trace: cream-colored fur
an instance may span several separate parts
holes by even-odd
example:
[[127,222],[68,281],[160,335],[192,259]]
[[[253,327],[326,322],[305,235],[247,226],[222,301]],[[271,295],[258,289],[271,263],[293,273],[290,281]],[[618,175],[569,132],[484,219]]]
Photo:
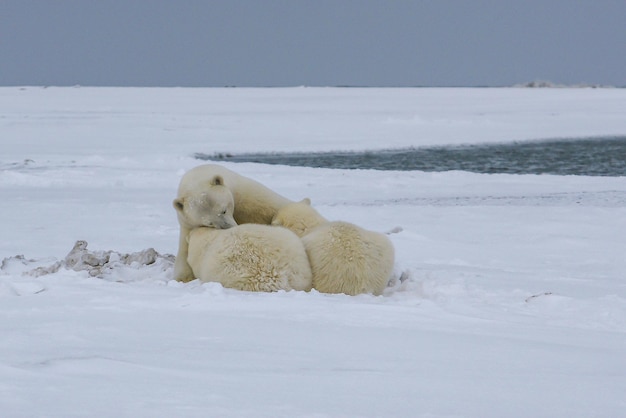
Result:
[[[192,271],[187,261],[187,237],[191,229],[200,226],[209,226],[219,228],[227,228],[235,224],[231,220],[219,222],[215,219],[230,204],[234,205],[232,216],[237,224],[255,223],[264,224],[270,224],[278,209],[290,203],[288,199],[274,192],[260,183],[215,164],[207,164],[198,166],[188,171],[181,179],[178,190],[177,197],[174,201],[174,206],[177,211],[180,228],[179,239],[179,246],[174,269],[174,279],[181,281],[188,281],[193,279]],[[186,203],[195,205],[191,211]]]
[[225,287],[248,291],[311,290],[312,274],[304,247],[300,239],[292,232],[287,229],[255,224],[246,224],[227,229],[218,229],[202,227],[193,229],[188,236],[188,261],[196,278],[205,282],[219,282]]
[[354,224],[339,221],[329,222],[310,206],[310,200],[306,199],[301,202],[289,204],[279,210],[274,219],[272,225],[286,227],[301,237],[310,263],[313,276],[313,287],[320,292],[331,293],[344,293],[350,295],[364,293],[381,294],[387,285],[393,271],[394,257],[394,248],[389,239],[383,234],[366,230]]

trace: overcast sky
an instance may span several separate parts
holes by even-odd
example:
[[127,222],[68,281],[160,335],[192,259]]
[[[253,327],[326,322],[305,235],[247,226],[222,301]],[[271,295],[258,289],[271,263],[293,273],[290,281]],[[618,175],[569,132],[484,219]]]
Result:
[[1,0],[0,5],[0,85],[189,86],[500,86],[539,80],[563,84],[581,83],[626,86],[626,0],[434,0],[430,1],[348,0]]

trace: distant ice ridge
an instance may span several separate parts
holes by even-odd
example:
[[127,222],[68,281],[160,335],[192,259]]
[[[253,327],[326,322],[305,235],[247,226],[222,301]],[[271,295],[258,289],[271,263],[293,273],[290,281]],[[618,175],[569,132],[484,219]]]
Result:
[[536,88],[615,88],[615,86],[608,85],[594,84],[581,83],[577,84],[560,84],[545,80],[536,80],[527,82],[513,85],[513,87]]

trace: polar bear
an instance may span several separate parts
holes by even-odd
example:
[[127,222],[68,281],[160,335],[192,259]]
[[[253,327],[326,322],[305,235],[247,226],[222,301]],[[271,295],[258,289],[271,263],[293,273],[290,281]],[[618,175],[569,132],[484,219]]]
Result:
[[392,275],[394,262],[394,248],[389,239],[383,234],[366,230],[354,224],[339,221],[329,222],[312,207],[308,198],[300,202],[287,205],[280,209],[273,220],[272,225],[288,228],[301,238],[308,256],[313,276],[313,288],[325,293],[344,293],[350,295],[363,293],[382,294]]
[[191,230],[188,237],[188,262],[197,278],[204,282],[219,282],[225,287],[249,291],[260,291],[271,292],[281,290],[310,290],[312,285],[312,275],[307,256],[302,241],[289,229],[256,224],[245,224],[228,229],[220,229],[201,227]]
[[[180,229],[179,236],[179,246],[174,269],[174,279],[181,281],[193,280],[193,275],[190,267],[187,262],[187,236],[193,227],[206,226],[224,229],[239,224],[253,223],[264,224],[270,224],[278,209],[292,202],[288,199],[276,193],[260,183],[218,165],[207,164],[198,166],[188,171],[182,178],[179,185],[177,196],[173,203],[178,215]],[[233,219],[224,218],[224,211],[228,205],[234,205]]]

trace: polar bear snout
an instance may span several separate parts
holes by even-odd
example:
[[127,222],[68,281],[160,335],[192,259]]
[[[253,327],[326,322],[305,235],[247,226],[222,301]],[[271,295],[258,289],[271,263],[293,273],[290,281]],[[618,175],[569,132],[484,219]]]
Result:
[[208,224],[204,224],[206,226],[218,229],[228,229],[237,226],[237,224],[232,215],[230,215],[227,213],[221,213],[217,218],[212,220],[208,219]]

